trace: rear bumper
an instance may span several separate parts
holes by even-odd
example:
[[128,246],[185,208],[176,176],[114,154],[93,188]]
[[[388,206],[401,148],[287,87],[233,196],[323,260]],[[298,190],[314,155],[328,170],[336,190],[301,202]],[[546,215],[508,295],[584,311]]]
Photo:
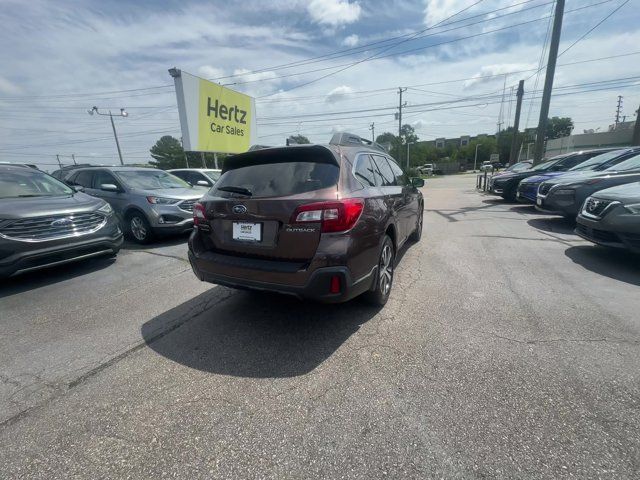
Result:
[[32,248],[16,252],[0,260],[0,278],[8,277],[41,269],[65,264],[100,256],[116,254],[121,248],[123,241],[123,235],[119,228],[114,228],[111,235],[92,235],[88,238],[83,238],[70,243],[62,243],[55,245],[31,245]]
[[[280,262],[231,256],[208,251],[196,252],[190,247],[188,257],[194,273],[200,280],[235,288],[274,292],[295,296],[301,299],[309,299],[329,303],[338,303],[350,300],[372,288],[376,276],[377,266],[361,278],[355,279],[347,266],[334,266],[317,267],[310,271],[311,266],[289,262]],[[331,293],[332,277],[339,277],[340,293]],[[264,281],[265,277],[270,278],[277,277],[278,281]]]

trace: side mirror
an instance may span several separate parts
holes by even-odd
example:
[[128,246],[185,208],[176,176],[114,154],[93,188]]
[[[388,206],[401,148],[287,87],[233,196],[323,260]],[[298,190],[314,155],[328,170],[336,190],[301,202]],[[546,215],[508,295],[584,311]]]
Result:
[[211,187],[210,183],[204,180],[198,180],[196,183],[197,186]]
[[119,192],[119,189],[117,185],[113,184],[101,184],[100,187],[101,190],[111,192]]
[[80,185],[71,185],[71,188],[77,192],[84,192],[84,187]]
[[415,188],[419,188],[424,187],[425,183],[424,179],[418,177],[414,177],[412,178],[411,179],[411,185]]

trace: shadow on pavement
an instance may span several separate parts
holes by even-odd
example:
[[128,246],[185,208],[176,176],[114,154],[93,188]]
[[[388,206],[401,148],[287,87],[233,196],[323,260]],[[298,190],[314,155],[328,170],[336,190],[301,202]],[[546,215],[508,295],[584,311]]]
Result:
[[551,217],[547,218],[535,218],[527,220],[527,223],[532,227],[545,232],[565,234],[573,234],[575,226],[575,221],[572,219],[561,217]]
[[98,257],[31,272],[6,279],[0,279],[0,298],[9,296],[44,286],[64,281],[101,270],[107,268],[117,260],[111,257]]
[[[284,295],[239,291],[215,304],[215,297],[212,293],[222,287],[217,287],[149,321],[142,326],[141,333],[150,348],[159,354],[182,365],[207,372],[240,377],[261,378],[293,377],[305,374],[313,370],[336,351],[346,340],[379,311],[358,299],[344,304],[331,305],[300,301]],[[214,305],[200,314],[196,313],[190,316],[190,312],[202,311],[202,304],[211,301]],[[184,318],[173,323],[172,318]]]
[[519,203],[515,203],[510,209],[510,211],[517,213],[526,215],[530,215],[534,214],[536,215],[540,215],[540,211],[539,213],[535,208],[534,205]]
[[640,257],[629,252],[629,251],[597,246],[577,246],[568,248],[564,254],[575,263],[590,271],[610,278],[630,284],[640,286]]
[[182,234],[167,236],[162,236],[147,244],[140,244],[133,241],[129,238],[125,238],[125,241],[122,247],[123,250],[145,250],[147,251],[167,247],[186,244],[190,234],[186,233]]

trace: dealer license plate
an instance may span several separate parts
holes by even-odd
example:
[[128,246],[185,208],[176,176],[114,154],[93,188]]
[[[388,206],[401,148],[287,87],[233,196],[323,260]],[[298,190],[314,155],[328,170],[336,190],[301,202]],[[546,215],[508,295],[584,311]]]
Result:
[[233,227],[232,236],[233,240],[243,241],[250,242],[261,242],[261,223],[233,222]]

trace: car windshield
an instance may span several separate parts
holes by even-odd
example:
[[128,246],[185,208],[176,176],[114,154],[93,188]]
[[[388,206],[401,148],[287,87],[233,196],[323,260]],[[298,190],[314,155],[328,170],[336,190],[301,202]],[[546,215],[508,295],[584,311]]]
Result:
[[535,166],[530,170],[538,171],[545,170],[561,160],[562,159],[553,159],[555,160],[550,160]]
[[74,194],[73,190],[54,178],[42,172],[32,169],[23,169],[0,170],[0,198],[42,197],[49,196],[60,196]]
[[192,188],[188,183],[173,175],[161,170],[149,169],[147,170],[117,170],[115,172],[126,185],[132,188],[136,188],[144,190],[153,190],[177,188]]
[[630,158],[624,161],[605,170],[606,171],[621,171],[636,170],[640,170],[640,154]]
[[203,173],[208,177],[214,182],[215,182],[220,178],[221,174],[221,172],[219,171],[204,171]]
[[507,168],[506,171],[513,172],[518,172],[530,169],[532,164],[528,163],[524,163],[520,162],[522,163],[517,163]]
[[623,154],[626,150],[617,150],[615,151],[607,152],[596,156],[569,169],[569,171],[586,171],[591,170],[600,165]]

